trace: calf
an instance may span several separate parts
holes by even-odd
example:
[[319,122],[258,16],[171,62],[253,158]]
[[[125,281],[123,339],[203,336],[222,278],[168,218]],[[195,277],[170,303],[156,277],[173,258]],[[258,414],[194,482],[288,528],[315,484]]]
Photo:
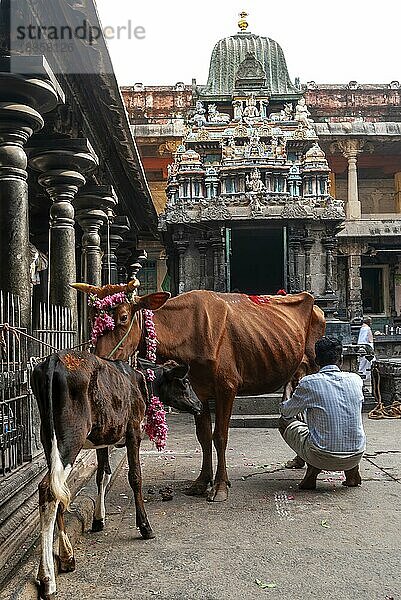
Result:
[[141,474],[139,451],[141,436],[141,424],[145,416],[146,402],[148,395],[144,376],[121,361],[112,362],[87,353],[64,351],[51,356],[35,368],[32,377],[32,388],[38,403],[41,420],[41,438],[48,466],[48,473],[39,485],[39,501],[42,550],[38,576],[40,587],[40,599],[51,600],[56,592],[55,572],[53,558],[53,532],[56,519],[59,530],[59,554],[58,559],[59,571],[72,571],[75,567],[73,550],[65,530],[63,514],[70,504],[70,494],[66,481],[79,452],[83,447],[104,448],[113,445],[125,438],[129,466],[128,479],[134,494],[136,513],[136,524],[143,538],[148,539],[154,536],[146,514],[142,495]]
[[[153,371],[155,377],[153,381],[148,383],[149,396],[156,395],[164,405],[172,407],[182,412],[187,412],[195,416],[199,415],[202,409],[202,404],[193,391],[188,378],[189,369],[187,365],[179,364],[171,360],[161,365],[157,365],[146,359],[138,359],[138,368],[144,373],[149,370]],[[112,473],[109,461],[109,447],[96,449],[98,467],[97,468],[96,479],[98,494],[95,505],[92,527],[92,532],[98,532],[104,529],[106,511],[105,506],[105,495]],[[124,361],[114,361],[115,366],[127,374],[134,371]],[[125,440],[121,440],[116,446],[125,446]]]

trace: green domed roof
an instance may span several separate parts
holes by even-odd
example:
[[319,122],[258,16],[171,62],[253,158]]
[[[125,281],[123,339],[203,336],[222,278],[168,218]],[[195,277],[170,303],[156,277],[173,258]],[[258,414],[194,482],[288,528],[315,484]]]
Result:
[[295,88],[290,79],[283,51],[278,43],[269,38],[242,31],[235,35],[220,40],[215,46],[212,53],[210,64],[208,81],[204,93],[218,96],[231,94],[236,87],[237,71],[249,53],[254,55],[256,59],[261,64],[266,75],[266,82],[265,86],[271,94],[299,94],[299,90]]

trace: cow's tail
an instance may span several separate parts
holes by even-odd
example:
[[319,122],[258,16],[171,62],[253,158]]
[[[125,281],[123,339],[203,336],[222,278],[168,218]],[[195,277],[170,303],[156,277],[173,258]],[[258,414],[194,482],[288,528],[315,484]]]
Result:
[[46,374],[45,398],[44,409],[41,416],[42,421],[42,426],[46,432],[46,436],[49,444],[47,455],[50,478],[49,484],[51,492],[54,498],[62,503],[65,509],[68,509],[71,499],[70,491],[67,485],[67,478],[71,467],[66,468],[63,464],[60,454],[54,423],[53,400],[53,379],[55,370],[59,360],[56,354],[50,357]]

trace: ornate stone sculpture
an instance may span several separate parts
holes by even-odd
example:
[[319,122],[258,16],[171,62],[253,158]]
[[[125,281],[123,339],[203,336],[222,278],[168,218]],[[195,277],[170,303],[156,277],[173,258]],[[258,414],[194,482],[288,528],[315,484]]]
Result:
[[248,99],[247,100],[247,104],[243,112],[243,117],[245,122],[249,124],[251,124],[257,119],[260,117],[260,113],[256,105],[256,101],[254,95],[253,95]]
[[229,123],[230,119],[229,115],[225,113],[220,113],[217,109],[217,108],[216,104],[210,104],[208,107],[208,123],[213,123],[211,124],[219,123],[217,124],[224,123]]
[[295,111],[295,120],[303,127],[309,129],[314,121],[309,118],[311,114],[307,107],[306,102],[304,98],[300,98],[297,104]]
[[247,175],[246,180],[246,185],[247,189],[252,193],[260,193],[266,189],[261,177],[259,169],[257,167],[251,172],[251,176]]
[[189,124],[192,124],[198,126],[196,127],[201,127],[205,125],[206,123],[206,116],[205,118],[206,111],[204,107],[203,102],[198,100],[196,103],[195,113],[191,119],[190,118]]
[[242,101],[240,100],[234,100],[233,103],[234,115],[234,119],[232,119],[236,122],[240,122],[242,121],[243,113],[243,108]]

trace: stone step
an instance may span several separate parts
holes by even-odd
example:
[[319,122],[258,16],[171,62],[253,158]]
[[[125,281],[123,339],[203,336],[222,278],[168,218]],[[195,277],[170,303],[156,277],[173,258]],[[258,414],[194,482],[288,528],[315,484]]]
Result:
[[270,415],[279,413],[279,407],[281,398],[281,394],[276,393],[272,394],[269,394],[257,396],[251,396],[235,397],[232,414],[235,415]]
[[239,415],[232,415],[230,422],[230,428],[278,428],[279,415],[277,414],[268,415],[270,414],[257,415],[253,414],[250,415],[243,414]]

